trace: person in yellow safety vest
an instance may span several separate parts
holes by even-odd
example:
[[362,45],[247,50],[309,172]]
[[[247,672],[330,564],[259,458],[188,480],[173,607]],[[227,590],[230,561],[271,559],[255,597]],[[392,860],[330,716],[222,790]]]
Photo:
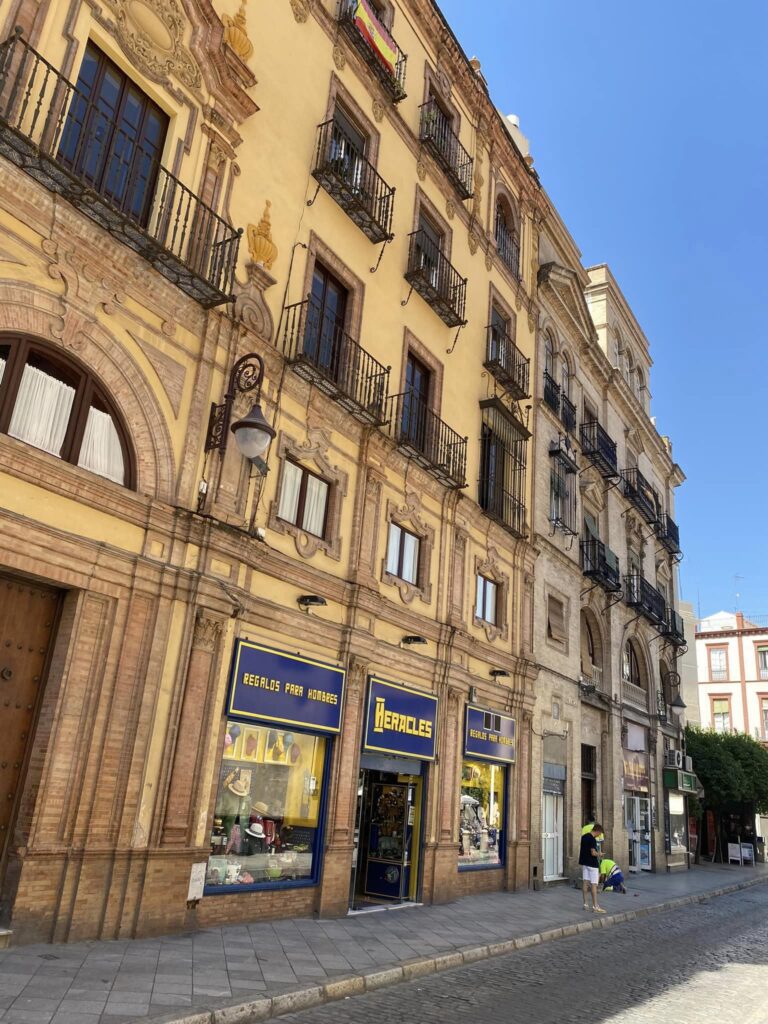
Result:
[[624,877],[620,868],[616,862],[608,858],[603,858],[600,863],[599,875],[603,885],[603,891],[609,890],[624,893],[627,891],[624,883]]

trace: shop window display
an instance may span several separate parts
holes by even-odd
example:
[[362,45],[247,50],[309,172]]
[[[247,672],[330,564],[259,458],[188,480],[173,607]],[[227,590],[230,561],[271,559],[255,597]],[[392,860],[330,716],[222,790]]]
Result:
[[687,818],[685,797],[681,793],[669,792],[668,797],[669,819],[670,853],[687,851]]
[[206,876],[207,892],[240,889],[269,884],[314,881],[320,851],[320,820],[323,777],[326,755],[326,740],[321,737],[265,726],[256,726],[228,721],[211,833],[211,849]]
[[477,761],[464,761],[462,767],[459,836],[459,867],[493,867],[502,865],[504,792],[505,768],[494,764]]

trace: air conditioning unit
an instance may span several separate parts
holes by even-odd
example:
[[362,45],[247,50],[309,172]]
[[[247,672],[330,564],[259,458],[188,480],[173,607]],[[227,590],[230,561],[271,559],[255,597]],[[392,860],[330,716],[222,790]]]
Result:
[[683,767],[683,755],[681,750],[670,750],[665,753],[665,767],[680,769]]
[[684,760],[685,766],[685,771],[690,773],[693,772],[693,762],[691,756],[686,756]]

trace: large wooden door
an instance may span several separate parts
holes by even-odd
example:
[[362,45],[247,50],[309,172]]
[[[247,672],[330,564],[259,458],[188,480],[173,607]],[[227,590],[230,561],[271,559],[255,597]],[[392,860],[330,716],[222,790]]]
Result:
[[45,680],[49,652],[55,629],[60,593],[53,589],[0,574],[0,735],[3,739],[0,743],[0,885],[13,841],[13,834],[18,812],[26,768],[32,746],[35,725]]

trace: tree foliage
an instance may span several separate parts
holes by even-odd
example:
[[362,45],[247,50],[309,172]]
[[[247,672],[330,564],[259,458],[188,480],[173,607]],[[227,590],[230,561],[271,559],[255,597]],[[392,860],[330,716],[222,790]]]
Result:
[[686,730],[686,751],[693,758],[694,769],[704,788],[706,795],[706,804],[713,809],[721,811],[730,806],[739,804],[753,805],[755,813],[768,810],[768,751],[758,742],[746,734],[736,733],[718,733],[689,726]]

